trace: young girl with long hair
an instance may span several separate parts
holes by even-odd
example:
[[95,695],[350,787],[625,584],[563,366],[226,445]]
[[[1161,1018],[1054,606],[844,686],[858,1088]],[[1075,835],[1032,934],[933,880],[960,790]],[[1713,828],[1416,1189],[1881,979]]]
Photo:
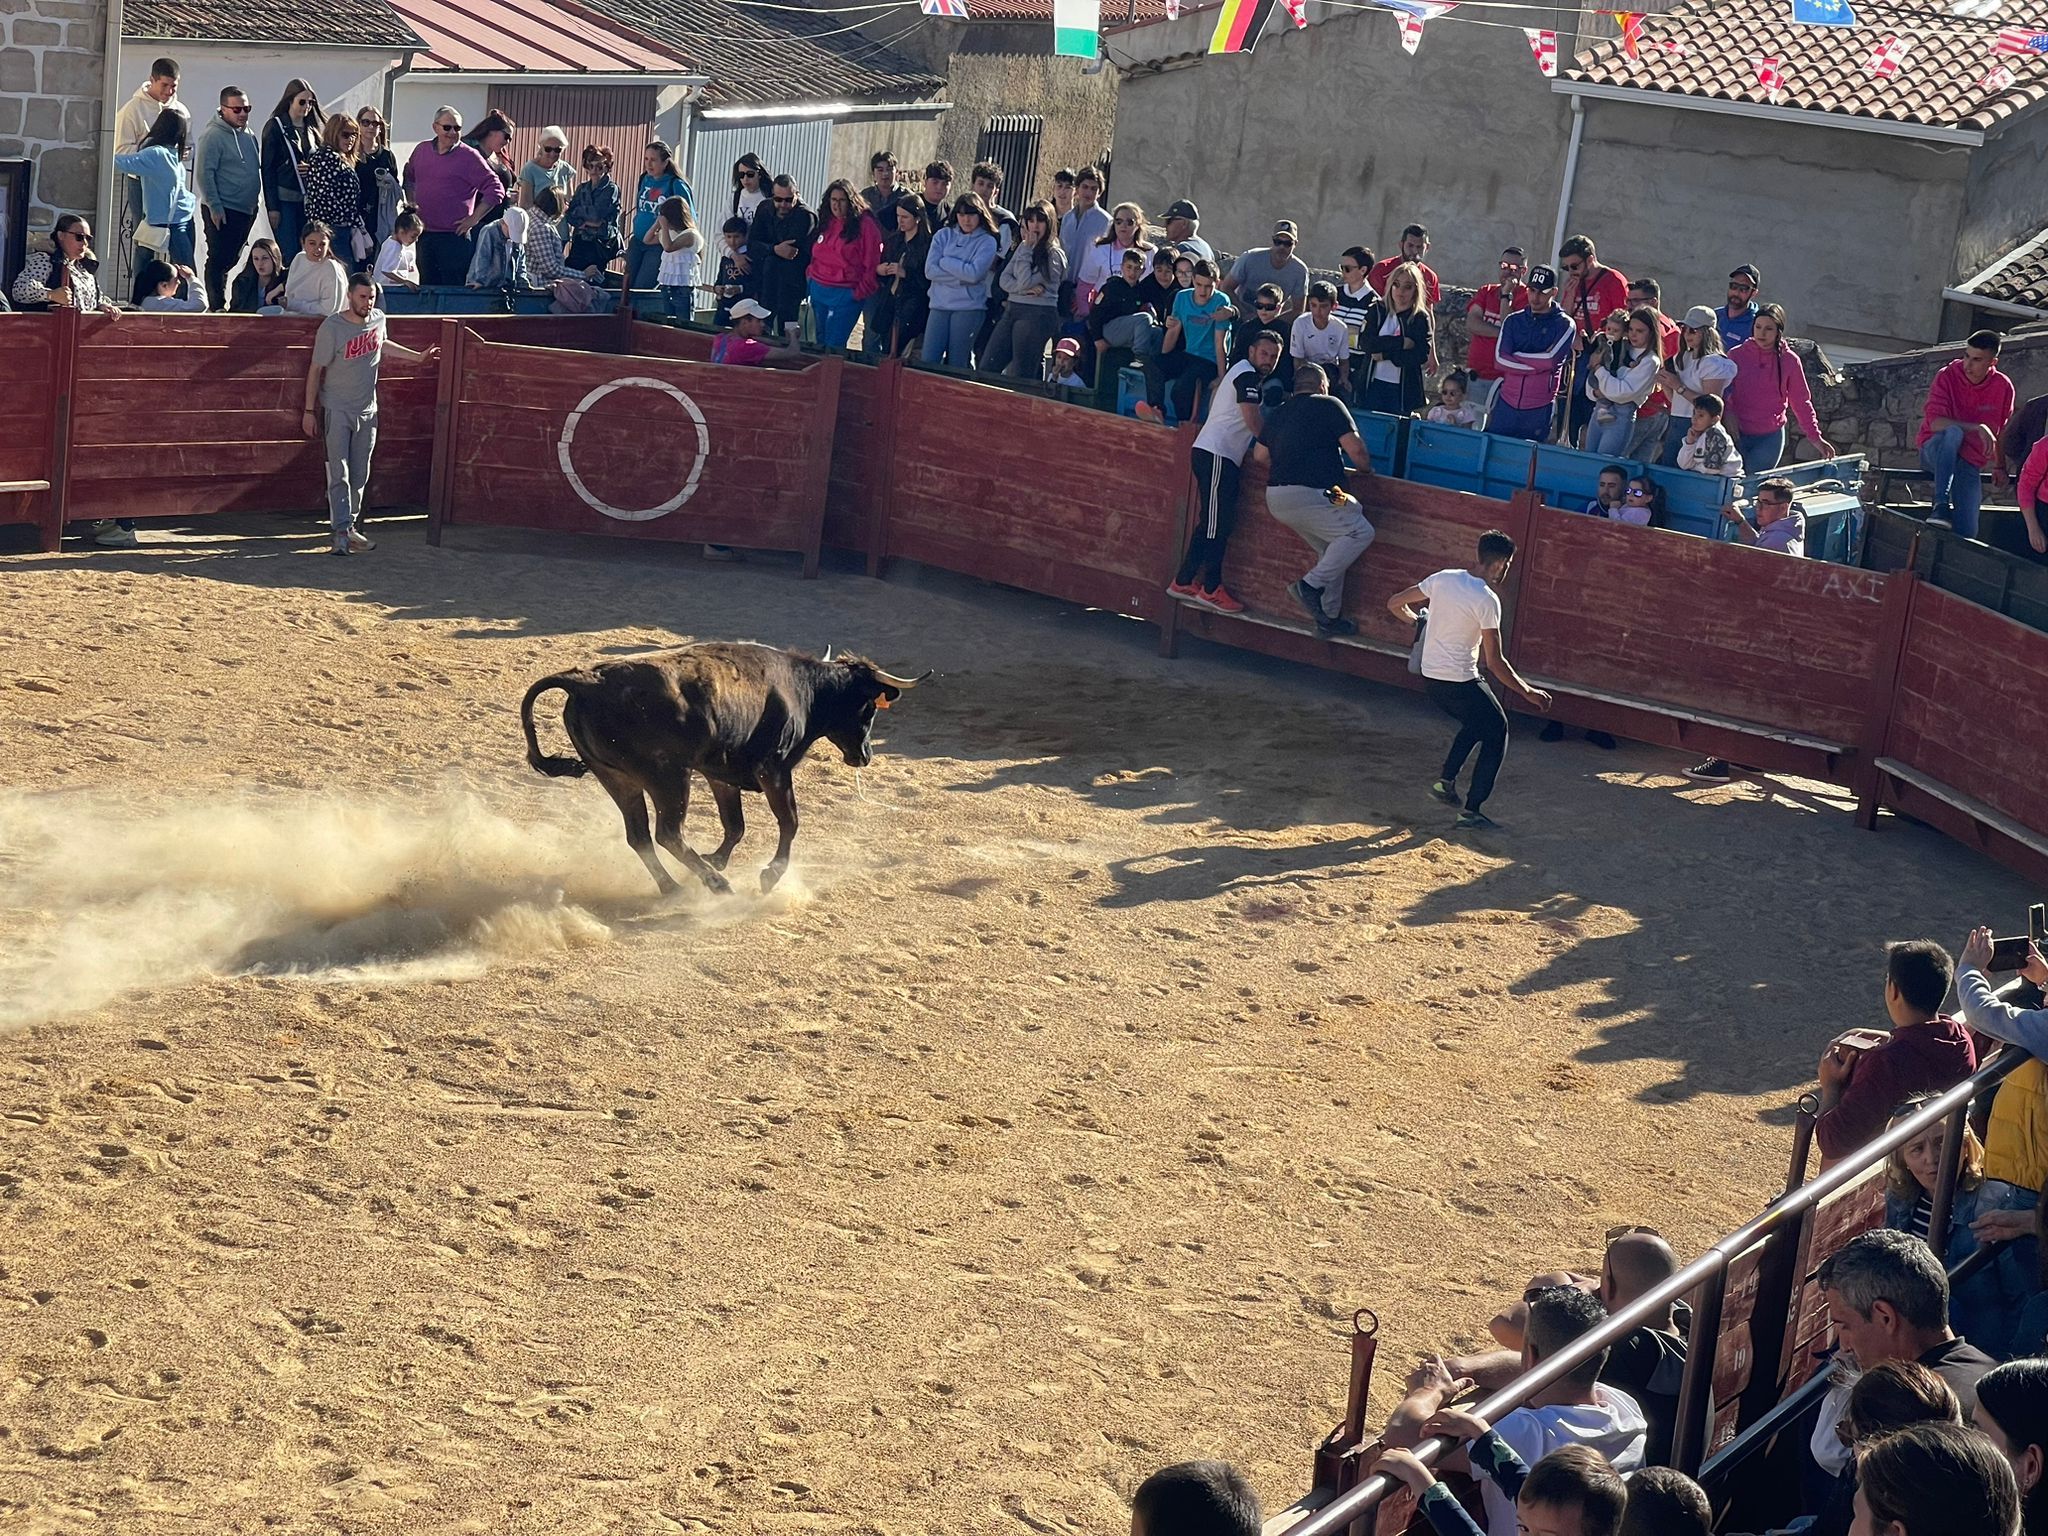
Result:
[[648,244],[657,245],[661,252],[657,280],[664,296],[666,311],[670,318],[688,321],[694,316],[696,286],[701,265],[702,237],[691,216],[688,206],[681,197],[670,197],[660,204],[655,221],[646,238]]
[[1662,360],[1659,329],[1655,311],[1644,306],[1625,313],[1618,311],[1609,316],[1587,375],[1586,393],[1596,402],[1583,442],[1586,450],[1608,457],[1623,457],[1633,436],[1637,411],[1653,391]]

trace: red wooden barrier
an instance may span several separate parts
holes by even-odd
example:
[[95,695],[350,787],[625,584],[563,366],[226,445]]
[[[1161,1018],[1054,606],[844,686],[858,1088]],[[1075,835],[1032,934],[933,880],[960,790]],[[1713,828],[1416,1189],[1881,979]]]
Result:
[[1132,419],[1106,416],[1063,402],[907,368],[897,371],[891,479],[879,544],[870,544],[871,561],[896,555],[1074,602],[1159,619],[1166,601],[1158,570],[1178,512],[1178,487],[1186,472],[1173,435]]
[[1517,666],[1552,685],[1562,698],[1561,718],[1617,730],[1638,738],[1728,755],[1748,764],[1839,778],[1861,734],[1882,639],[1883,575],[1628,526],[1546,508],[1537,512],[1523,559],[1511,648]]
[[1868,825],[1878,802],[1888,803],[2036,878],[2048,879],[2048,787],[2040,774],[2048,732],[2048,635],[1923,582],[1914,582],[1881,749],[1858,810]]
[[[1352,477],[1351,486],[1375,532],[1374,542],[1352,567],[1345,587],[1344,614],[1359,625],[1356,639],[1321,640],[1286,588],[1314,565],[1317,555],[1293,530],[1275,520],[1266,508],[1264,468],[1248,464],[1242,477],[1238,519],[1225,565],[1224,585],[1248,607],[1247,615],[1237,618],[1174,602],[1169,626],[1225,643],[1382,681],[1412,684],[1405,665],[1413,634],[1388,611],[1387,599],[1435,571],[1472,563],[1479,533],[1496,527],[1523,543],[1529,514],[1524,506],[1386,477]],[[1164,583],[1176,575],[1184,544],[1169,540]]]
[[449,523],[523,527],[627,537],[724,543],[801,553],[806,576],[816,572],[842,362],[830,358],[798,371],[731,367],[644,357],[623,358],[487,342],[469,336],[455,350],[456,377],[441,479],[434,487],[432,538]]
[[[53,313],[0,317],[0,351],[5,351],[9,406],[9,430],[0,439],[0,485],[54,482],[60,406],[69,389],[60,354],[65,340],[59,325],[67,318]],[[53,498],[50,489],[0,490],[0,523],[39,523],[44,521]]]

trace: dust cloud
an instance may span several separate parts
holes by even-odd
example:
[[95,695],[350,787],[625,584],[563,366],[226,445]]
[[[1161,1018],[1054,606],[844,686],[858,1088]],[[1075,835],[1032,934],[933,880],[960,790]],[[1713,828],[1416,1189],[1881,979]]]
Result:
[[516,820],[466,791],[453,788],[408,801],[281,795],[158,809],[133,808],[105,795],[0,795],[0,935],[0,1028],[18,1027],[99,1006],[126,992],[217,974],[263,974],[408,982],[466,977],[542,953],[605,944],[617,919],[654,905],[646,873],[626,850],[610,803],[565,804],[546,821]]

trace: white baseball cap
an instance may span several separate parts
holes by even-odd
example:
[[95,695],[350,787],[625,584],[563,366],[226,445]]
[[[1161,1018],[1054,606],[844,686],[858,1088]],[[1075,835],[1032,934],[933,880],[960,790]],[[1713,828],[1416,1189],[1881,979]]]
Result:
[[751,298],[742,298],[733,305],[729,313],[733,319],[748,317],[757,317],[767,320],[772,320],[774,312]]

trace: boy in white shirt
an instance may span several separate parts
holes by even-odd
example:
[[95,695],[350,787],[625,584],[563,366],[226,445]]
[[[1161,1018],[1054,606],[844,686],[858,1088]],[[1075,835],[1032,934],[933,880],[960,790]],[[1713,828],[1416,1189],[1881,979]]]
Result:
[[394,223],[392,235],[382,244],[374,272],[380,284],[396,284],[415,291],[421,286],[415,246],[423,230],[423,222],[416,212],[406,210],[398,215]]
[[1294,318],[1290,330],[1288,354],[1295,362],[1315,362],[1323,367],[1334,385],[1333,392],[1341,399],[1350,399],[1349,362],[1349,330],[1333,316],[1337,298],[1335,286],[1318,280],[1307,289],[1307,308]]

